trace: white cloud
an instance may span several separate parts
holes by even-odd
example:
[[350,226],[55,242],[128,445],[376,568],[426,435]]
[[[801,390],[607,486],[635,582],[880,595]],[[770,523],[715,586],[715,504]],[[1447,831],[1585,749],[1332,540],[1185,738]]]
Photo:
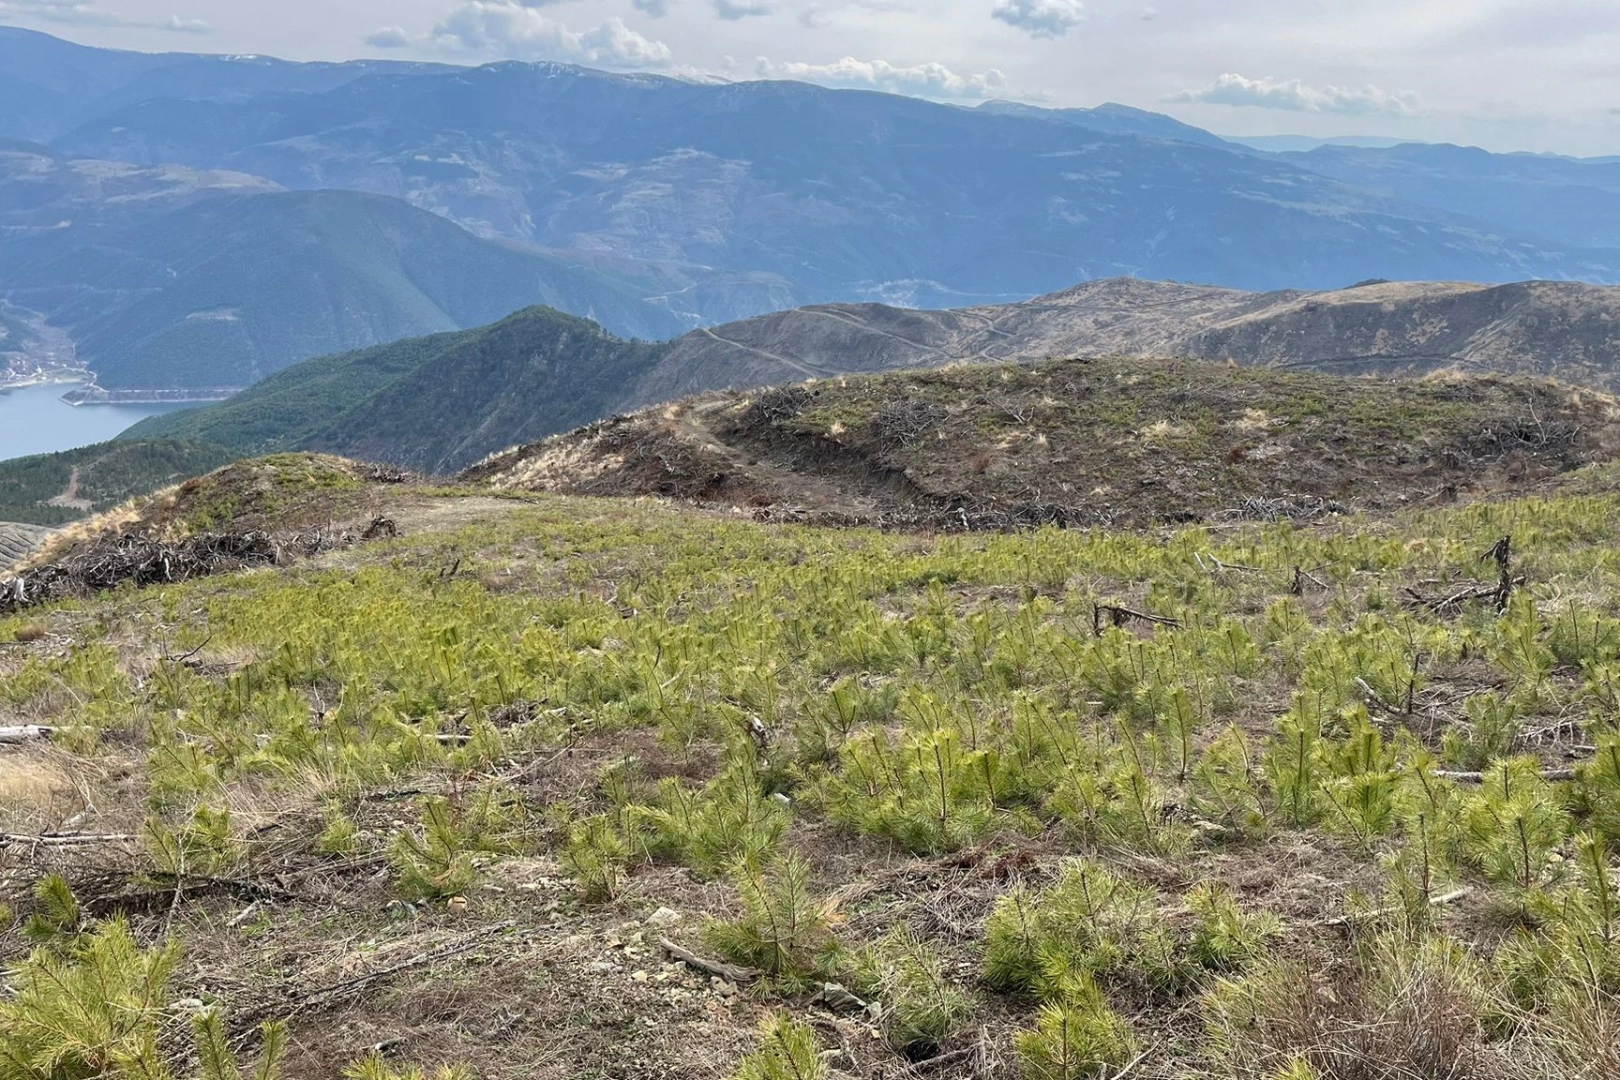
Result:
[[1299,80],[1281,80],[1270,77],[1254,79],[1231,73],[1221,76],[1208,87],[1174,94],[1165,100],[1177,103],[1251,107],[1299,112],[1360,115],[1409,116],[1419,112],[1419,96],[1409,91],[1387,91],[1374,86],[1355,88],[1332,86],[1312,87]]
[[144,19],[122,16],[101,9],[96,0],[0,0],[0,16],[85,26],[156,30],[190,34],[212,33],[212,26],[204,20],[185,18],[173,13],[166,18]]
[[762,57],[756,64],[760,78],[800,80],[838,88],[866,89],[939,98],[979,99],[991,96],[1006,86],[1006,76],[998,70],[990,69],[980,74],[961,75],[938,63],[927,63],[911,66],[898,66],[882,60],[869,61],[848,57],[831,64],[777,63]]
[[775,12],[775,5],[769,0],[714,0],[715,11],[722,20],[735,21],[751,17],[769,15]]
[[397,49],[408,48],[412,43],[411,37],[401,28],[397,26],[386,26],[377,30],[365,38],[365,43],[375,48],[388,49]]
[[671,50],[662,42],[648,38],[629,28],[619,17],[609,18],[591,30],[577,31],[534,10],[532,5],[498,0],[469,0],[452,11],[432,30],[429,41],[441,47],[517,59],[552,60],[620,68],[668,67],[672,61]]
[[654,18],[661,18],[668,14],[670,7],[670,0],[633,0],[634,7]]
[[1055,38],[1063,36],[1085,19],[1085,8],[1081,0],[1001,0],[992,12],[992,17],[1038,38]]

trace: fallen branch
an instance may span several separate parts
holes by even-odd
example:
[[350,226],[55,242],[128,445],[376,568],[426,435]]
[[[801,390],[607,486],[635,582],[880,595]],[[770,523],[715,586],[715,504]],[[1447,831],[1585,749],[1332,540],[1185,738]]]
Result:
[[1135,620],[1171,628],[1180,628],[1182,624],[1179,620],[1173,618],[1158,616],[1115,605],[1095,604],[1093,626],[1095,636],[1100,637],[1104,634],[1103,617],[1106,612],[1109,616],[1113,627],[1122,627],[1127,621]]
[[956,1050],[912,1063],[911,1069],[914,1073],[927,1074],[955,1066],[981,1055],[982,1047],[976,1043],[974,1046]]
[[240,1014],[233,1019],[233,1027],[240,1029],[250,1027],[271,1016],[286,1018],[298,1012],[363,992],[373,984],[386,978],[470,951],[489,938],[512,929],[516,923],[507,921],[472,932],[444,945],[425,951],[393,965],[311,990],[291,994],[281,1001],[256,1007]]
[[199,654],[211,643],[212,635],[209,635],[202,643],[195,648],[183,654],[177,655],[165,654],[160,658],[166,662],[191,666],[197,666],[192,663]]
[[1410,715],[1411,709],[1403,710],[1396,706],[1392,705],[1381,697],[1376,690],[1367,683],[1364,678],[1357,676],[1353,681],[1363,693],[1368,704],[1389,713],[1405,712]]
[[85,846],[104,843],[120,843],[137,841],[139,837],[134,834],[51,834],[33,835],[0,833],[0,848],[16,845],[25,846],[54,847]]
[[1141,1053],[1118,1072],[1113,1074],[1107,1080],[1125,1080],[1136,1068],[1142,1064],[1153,1054],[1157,1047],[1150,1047]]
[[[1316,924],[1325,927],[1333,927],[1346,926],[1357,920],[1372,920],[1396,914],[1402,909],[1394,906],[1354,915],[1345,915],[1326,920]],[[1428,902],[1429,907],[1438,907],[1453,903],[1468,896],[1474,891],[1473,887],[1465,886],[1450,892],[1431,897]]]
[[743,967],[701,957],[676,944],[668,938],[661,938],[659,943],[661,948],[673,958],[697,970],[740,986],[754,982],[763,977],[764,973],[756,969]]
[[[1437,770],[1431,775],[1460,783],[1483,783],[1484,773],[1476,771],[1455,771]],[[1575,769],[1555,769],[1543,771],[1540,775],[1542,779],[1549,781],[1569,781],[1575,779]]]
[[[1195,553],[1194,558],[1199,567],[1207,573],[1217,571],[1232,571],[1258,573],[1263,572],[1263,568],[1239,564],[1228,564],[1211,554],[1200,555]],[[1206,558],[1211,565],[1205,566]]]
[[12,744],[39,739],[49,738],[57,729],[53,727],[33,725],[25,725],[14,727],[0,727],[0,744]]

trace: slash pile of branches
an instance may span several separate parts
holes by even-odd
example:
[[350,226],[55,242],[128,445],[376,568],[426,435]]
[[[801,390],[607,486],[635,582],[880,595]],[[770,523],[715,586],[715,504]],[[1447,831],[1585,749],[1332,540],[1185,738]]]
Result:
[[[294,558],[312,556],[323,551],[351,546],[357,540],[353,534],[315,530],[275,535],[261,531],[198,534],[172,543],[129,535],[100,543],[58,561],[0,578],[0,616],[58,600],[89,595],[130,583],[139,586],[179,582],[249,568],[276,565]],[[364,540],[398,533],[391,520],[379,519],[364,533]]]

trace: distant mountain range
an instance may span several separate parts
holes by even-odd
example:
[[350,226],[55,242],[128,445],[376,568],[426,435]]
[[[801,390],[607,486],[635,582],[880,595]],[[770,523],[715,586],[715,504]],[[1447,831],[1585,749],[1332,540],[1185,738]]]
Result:
[[1620,165],[1439,147],[1323,147],[1307,153],[1267,154],[1157,114],[1118,105],[1060,111],[1002,102],[971,108],[786,82],[720,84],[512,61],[473,69],[398,63],[295,64],[266,58],[112,53],[0,26],[0,140],[0,255],[0,296],[70,332],[106,386],[128,389],[237,386],[299,359],[484,323],[536,302],[593,318],[621,336],[652,338],[812,303],[868,301],[924,308],[1015,302],[1081,281],[1128,275],[1256,289],[1341,287],[1366,278],[1497,281],[1537,278],[1620,283]]
[[1375,283],[1333,292],[1260,293],[1122,279],[1095,282],[1021,304],[928,312],[875,305],[821,305],[744,320],[652,346],[619,341],[586,321],[535,308],[480,330],[443,335],[297,364],[222,405],[149,418],[124,435],[126,439],[166,438],[221,445],[244,455],[295,449],[325,450],[447,474],[491,453],[618,413],[713,390],[771,385],[914,368],[1080,356],[1186,356],[1281,368],[1306,368],[1342,374],[1420,374],[1442,369],[1554,377],[1579,385],[1620,392],[1620,288],[1538,282],[1501,286]]

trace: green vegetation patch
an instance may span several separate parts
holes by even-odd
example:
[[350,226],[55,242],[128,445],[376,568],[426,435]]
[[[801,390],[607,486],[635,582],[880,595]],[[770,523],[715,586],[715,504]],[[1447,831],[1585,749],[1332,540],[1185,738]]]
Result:
[[297,528],[329,521],[346,513],[367,487],[362,465],[329,456],[310,454],[280,454],[239,462],[184,484],[175,492],[172,505],[161,508],[156,521],[174,524],[189,532],[265,530]]
[[0,461],[0,520],[54,526],[66,524],[110,509],[132,499],[219,467],[239,456],[221,446],[165,439],[128,442],[114,441],[57,453]]

